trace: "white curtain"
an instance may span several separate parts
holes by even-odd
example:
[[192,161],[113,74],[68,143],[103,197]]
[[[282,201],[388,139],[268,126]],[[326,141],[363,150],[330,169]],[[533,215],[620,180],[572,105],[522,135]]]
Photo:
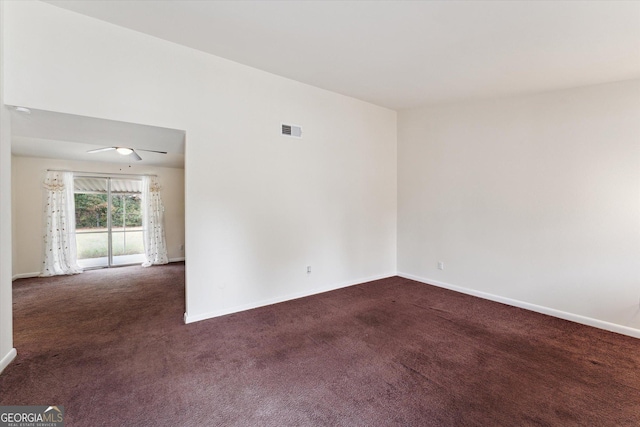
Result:
[[44,243],[45,251],[43,264],[42,277],[58,275],[77,274],[83,270],[77,265],[75,231],[74,185],[72,172],[64,172],[48,171],[44,182],[45,196],[45,230]]
[[160,193],[160,187],[156,177],[150,176],[143,176],[142,183],[142,204],[144,245],[146,261],[141,265],[144,267],[160,264],[167,264],[168,260],[166,247],[164,227],[164,208]]

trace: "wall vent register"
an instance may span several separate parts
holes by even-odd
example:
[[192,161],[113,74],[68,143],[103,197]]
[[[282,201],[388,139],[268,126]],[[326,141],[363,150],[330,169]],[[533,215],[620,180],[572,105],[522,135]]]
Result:
[[281,135],[286,136],[300,138],[302,138],[302,128],[296,125],[284,124],[285,123],[281,124]]

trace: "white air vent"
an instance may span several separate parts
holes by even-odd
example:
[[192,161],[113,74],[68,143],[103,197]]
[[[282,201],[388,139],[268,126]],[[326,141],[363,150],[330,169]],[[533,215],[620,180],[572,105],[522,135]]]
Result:
[[300,138],[302,138],[302,129],[300,126],[281,123],[281,135],[286,136]]

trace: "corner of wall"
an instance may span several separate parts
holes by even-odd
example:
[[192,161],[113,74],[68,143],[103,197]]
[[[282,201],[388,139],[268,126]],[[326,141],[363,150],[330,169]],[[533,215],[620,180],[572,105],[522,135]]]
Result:
[[[0,361],[0,371],[6,367],[15,357],[16,351],[13,347],[12,296],[12,283],[11,279],[12,269],[12,238],[11,209],[0,209],[0,355],[4,355]],[[11,141],[9,109],[4,104],[4,88],[5,70],[4,66],[5,46],[5,2],[0,2],[0,206],[11,206]]]

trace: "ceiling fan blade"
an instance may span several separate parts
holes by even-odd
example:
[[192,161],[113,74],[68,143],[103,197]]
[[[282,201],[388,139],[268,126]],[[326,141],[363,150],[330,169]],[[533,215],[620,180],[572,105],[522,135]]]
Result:
[[140,161],[143,159],[135,152],[137,151],[132,151],[129,155],[129,156],[134,158],[136,161]]
[[116,147],[107,147],[103,148],[95,149],[87,151],[87,153],[96,153],[100,152],[116,150]]
[[167,152],[165,151],[148,150],[146,150],[148,149],[137,149],[138,151],[155,152],[153,153],[167,154]]

